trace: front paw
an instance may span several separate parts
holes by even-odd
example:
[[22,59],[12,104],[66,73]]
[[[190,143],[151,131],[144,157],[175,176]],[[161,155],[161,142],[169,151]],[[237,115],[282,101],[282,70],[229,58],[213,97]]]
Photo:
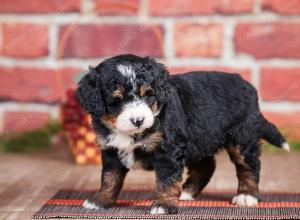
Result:
[[173,205],[169,205],[163,204],[155,203],[151,206],[150,213],[151,214],[153,215],[158,214],[162,214],[160,215],[167,214],[176,214],[178,211],[178,207]]
[[83,204],[82,206],[85,208],[89,209],[93,209],[98,210],[102,208],[100,204],[99,203],[92,200],[86,199]]
[[253,196],[249,194],[240,194],[236,196],[235,196],[232,201],[233,204],[241,206],[248,207],[256,206],[258,203],[258,199]]
[[113,204],[114,203],[110,202],[105,201],[107,202],[102,201],[99,199],[89,198],[91,199],[86,199],[83,204],[82,206],[85,208],[90,209],[100,210],[101,209],[106,209],[112,206]]

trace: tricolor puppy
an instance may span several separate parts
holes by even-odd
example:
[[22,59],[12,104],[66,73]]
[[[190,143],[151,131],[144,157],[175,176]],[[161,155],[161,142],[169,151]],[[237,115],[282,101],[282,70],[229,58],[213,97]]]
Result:
[[[215,168],[214,155],[221,149],[225,149],[236,167],[238,182],[238,194],[231,200],[234,204],[244,206],[253,206],[257,204],[257,199],[260,165],[260,139],[264,139],[276,146],[288,149],[288,145],[275,126],[266,120],[259,110],[257,94],[255,88],[236,74],[217,72],[193,72],[171,76],[163,65],[148,57],[144,58],[132,55],[122,55],[105,60],[90,71],[80,80],[77,92],[77,97],[82,107],[91,115],[98,142],[101,147],[103,166],[102,170],[101,189],[96,199],[88,200],[84,203],[84,207],[98,209],[112,206],[116,200],[122,187],[127,172],[138,162],[146,169],[155,171],[157,184],[156,191],[157,196],[150,210],[150,214],[169,214],[177,212],[177,204],[179,199],[190,200],[197,196],[210,180]],[[188,168],[189,174],[181,193],[180,186],[184,165]]]

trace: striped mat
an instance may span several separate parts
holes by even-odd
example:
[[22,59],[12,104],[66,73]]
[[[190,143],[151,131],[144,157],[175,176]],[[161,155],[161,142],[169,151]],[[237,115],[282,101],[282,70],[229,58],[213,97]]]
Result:
[[180,201],[178,214],[172,215],[150,215],[149,211],[154,194],[150,191],[142,191],[134,190],[121,192],[118,200],[115,206],[108,209],[92,210],[82,207],[83,201],[96,195],[96,191],[68,190],[61,190],[43,205],[40,210],[34,214],[33,218],[39,219],[54,218],[78,218],[101,219],[300,219],[300,193],[291,194],[277,193],[265,193],[260,195],[261,201],[258,206],[249,208],[239,207],[232,205],[230,201],[234,195],[233,193],[211,192],[202,193],[195,201]]

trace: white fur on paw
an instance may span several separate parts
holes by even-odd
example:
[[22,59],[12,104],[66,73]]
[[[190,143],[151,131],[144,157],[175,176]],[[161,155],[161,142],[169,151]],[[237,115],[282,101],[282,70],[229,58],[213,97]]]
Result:
[[240,206],[249,207],[254,206],[258,204],[258,199],[251,195],[247,194],[240,194],[236,196],[235,196],[232,201],[232,203]]
[[166,211],[163,207],[159,206],[160,207],[152,207],[150,211],[150,214],[165,214],[166,212]]
[[290,147],[288,143],[287,142],[283,142],[285,143],[282,143],[281,147],[285,150],[288,151],[290,151]]
[[85,208],[90,209],[94,209],[99,210],[99,207],[94,203],[88,200],[85,200],[82,206]]
[[179,200],[195,200],[193,196],[189,193],[184,191],[182,191],[180,196]]

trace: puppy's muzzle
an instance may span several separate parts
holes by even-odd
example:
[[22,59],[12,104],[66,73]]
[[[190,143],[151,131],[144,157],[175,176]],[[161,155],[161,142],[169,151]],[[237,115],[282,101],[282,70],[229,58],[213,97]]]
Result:
[[131,118],[130,120],[133,125],[138,128],[139,128],[143,125],[145,117],[134,117],[136,118]]

